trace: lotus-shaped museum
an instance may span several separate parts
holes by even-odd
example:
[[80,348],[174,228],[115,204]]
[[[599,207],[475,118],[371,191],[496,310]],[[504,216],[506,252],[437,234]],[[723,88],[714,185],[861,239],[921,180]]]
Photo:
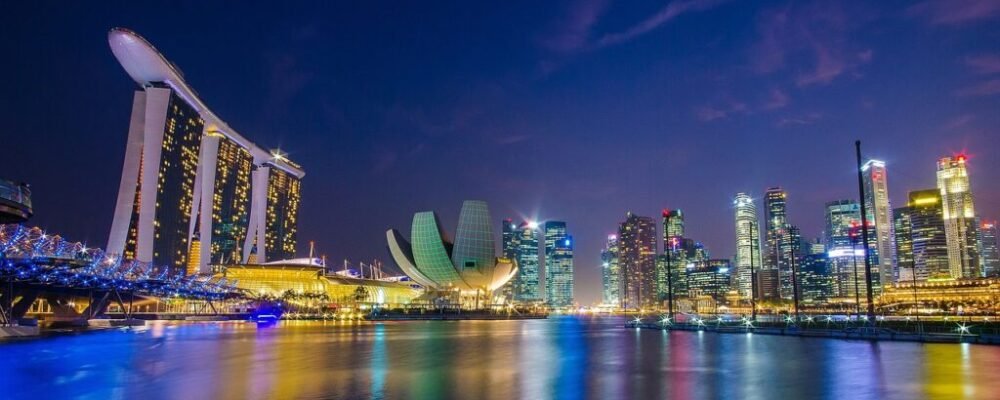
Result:
[[410,236],[412,243],[404,238],[398,230],[390,229],[386,234],[390,252],[398,266],[413,280],[431,290],[459,290],[464,292],[479,291],[490,293],[508,282],[517,271],[511,259],[496,258],[493,225],[487,204],[482,201],[464,201],[460,214],[455,242],[450,241],[443,229],[436,213],[429,211],[415,213],[413,218]]

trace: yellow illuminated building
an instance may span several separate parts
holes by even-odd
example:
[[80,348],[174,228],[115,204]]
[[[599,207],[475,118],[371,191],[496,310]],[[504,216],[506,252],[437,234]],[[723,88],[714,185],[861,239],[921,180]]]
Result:
[[297,224],[297,218],[300,199],[300,180],[291,174],[275,168],[268,177],[265,242],[265,253],[270,258],[289,258],[294,256],[296,248]]
[[949,303],[953,304],[976,305],[992,308],[1000,299],[1000,279],[933,279],[922,282],[900,282],[886,289],[883,293],[881,299],[881,304],[912,304],[915,296],[921,302]]
[[189,254],[187,266],[187,275],[194,275],[200,273],[201,247],[201,242],[199,238],[195,237],[192,241]]
[[297,294],[326,294],[330,303],[336,305],[359,304],[379,304],[389,307],[402,306],[408,304],[422,294],[421,290],[415,289],[407,282],[391,282],[367,279],[360,279],[335,276],[324,276],[322,267],[314,264],[291,263],[215,266],[216,275],[236,282],[237,287],[255,294],[279,297],[290,291]]

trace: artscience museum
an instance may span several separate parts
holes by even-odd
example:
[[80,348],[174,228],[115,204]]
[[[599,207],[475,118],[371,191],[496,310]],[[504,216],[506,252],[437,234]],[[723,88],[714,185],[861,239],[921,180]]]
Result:
[[463,203],[454,242],[450,239],[442,227],[436,213],[431,211],[418,212],[413,216],[409,241],[397,230],[391,229],[386,232],[389,250],[397,265],[413,280],[428,289],[428,293],[448,291],[460,293],[464,296],[475,295],[477,299],[481,295],[489,296],[513,277],[517,269],[512,260],[496,257],[493,225],[487,204],[482,201],[469,200]]

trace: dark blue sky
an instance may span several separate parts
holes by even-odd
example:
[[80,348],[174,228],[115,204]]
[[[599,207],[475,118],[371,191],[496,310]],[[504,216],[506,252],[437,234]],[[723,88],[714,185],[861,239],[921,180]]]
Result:
[[1000,217],[1000,111],[1000,3],[994,0],[842,2],[689,0],[666,2],[360,2],[273,7],[278,3],[209,5],[179,2],[99,4],[48,3],[8,6],[2,16],[0,102],[0,176],[33,184],[37,224],[70,238],[105,245],[122,162],[134,85],[107,48],[106,32],[115,25],[134,29],[180,67],[206,103],[234,128],[264,146],[281,148],[306,169],[300,227],[300,249],[311,239],[332,260],[388,259],[383,231],[392,226],[408,232],[412,212],[435,209],[452,231],[462,199],[487,199],[497,220],[506,216],[565,220],[576,238],[577,298],[586,304],[599,298],[599,249],[627,210],[654,216],[663,206],[685,210],[690,236],[705,243],[716,258],[728,258],[735,249],[731,197],[742,190],[759,197],[766,187],[780,184],[790,192],[789,216],[809,237],[821,234],[824,201],[857,197],[852,141],[862,139],[866,155],[888,161],[891,200],[899,207],[909,190],[933,187],[936,158],[967,150],[978,213],[989,219]]

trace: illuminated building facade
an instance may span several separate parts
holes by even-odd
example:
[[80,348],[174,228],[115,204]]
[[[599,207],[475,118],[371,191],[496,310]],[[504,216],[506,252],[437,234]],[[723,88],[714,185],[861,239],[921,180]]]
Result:
[[[109,34],[109,42],[115,56],[126,71],[141,86],[134,95],[124,163],[107,250],[124,257],[163,266],[178,274],[190,272],[208,273],[212,262],[247,262],[253,238],[247,234],[254,225],[254,208],[263,210],[255,218],[264,222],[269,180],[258,181],[256,177],[271,169],[295,182],[285,185],[294,188],[294,205],[282,209],[286,229],[276,255],[289,258],[295,249],[294,227],[298,204],[298,183],[304,174],[298,166],[251,143],[216,116],[184,81],[182,74],[142,37],[128,30],[114,29]],[[270,255],[263,252],[255,256],[263,263]]]
[[513,277],[517,269],[510,260],[496,257],[493,225],[487,204],[483,201],[471,200],[463,202],[454,243],[449,240],[435,212],[429,211],[414,213],[409,242],[395,229],[388,230],[386,234],[389,250],[398,267],[409,277],[424,287],[434,291],[458,291],[475,295],[477,302],[481,295],[488,298]]
[[574,293],[573,240],[571,235],[567,234],[565,221],[547,221],[544,226],[545,238],[545,279],[546,303],[551,306],[556,307],[571,306],[574,302]]
[[[762,290],[763,297],[775,296],[785,299],[793,299],[792,267],[794,252],[792,246],[798,246],[798,237],[793,238],[790,231],[791,227],[787,217],[787,192],[779,187],[767,188],[765,195],[765,238],[767,247],[763,255],[764,263],[762,270],[777,270],[777,288],[775,294],[767,290]],[[765,275],[773,275],[771,272]]]
[[[511,218],[506,218],[501,222],[502,245],[501,245],[503,257],[517,264],[517,248],[515,240],[515,232],[517,227]],[[514,286],[516,279],[509,281],[501,287],[499,294],[506,300],[513,300]]]
[[965,156],[961,155],[955,157],[945,157],[940,159],[937,164],[937,187],[941,195],[943,215],[947,240],[950,273],[952,278],[973,278],[981,276],[977,225],[972,193],[967,169]]
[[926,281],[932,279],[945,279],[951,277],[951,273],[941,196],[937,188],[910,192],[907,207],[894,209],[894,218],[896,242],[897,265],[900,276],[898,282]]
[[[685,267],[688,263],[688,252],[693,251],[694,241],[685,238],[685,222],[682,210],[678,209],[665,209],[661,211],[662,222],[663,250],[656,258],[656,275],[657,295],[661,302],[667,299],[669,292],[669,283],[673,282],[673,296],[687,296],[683,278]],[[672,277],[668,279],[667,272],[672,271]]]
[[797,267],[800,298],[803,302],[820,302],[824,301],[833,294],[833,280],[831,275],[829,259],[824,252],[806,254],[801,258]]
[[901,303],[906,304],[912,304],[914,296],[927,307],[928,303],[942,308],[962,305],[965,312],[995,314],[997,305],[1000,305],[1000,279],[992,278],[962,279],[931,280],[917,283],[901,281],[891,287],[887,288],[880,299],[883,304]]
[[858,241],[860,221],[860,206],[855,200],[839,200],[826,203],[825,212],[825,239],[833,284],[833,297],[856,297],[857,291],[865,288],[864,269],[864,251]]
[[[211,201],[201,201],[201,215],[211,215],[210,235],[211,239],[210,264],[222,264],[242,260],[242,247],[246,241],[250,219],[251,178],[254,166],[253,157],[247,149],[240,146],[235,142],[220,135],[212,135],[205,139],[206,146],[203,154],[216,154],[214,179],[205,179],[203,183],[214,182],[214,187],[203,187],[201,193],[212,193]],[[199,225],[197,229],[199,234],[206,229]]]
[[736,236],[736,250],[737,290],[742,298],[750,298],[753,285],[752,281],[754,278],[751,274],[751,263],[755,271],[761,268],[761,259],[760,232],[757,214],[757,209],[751,197],[745,193],[738,193],[734,200]]
[[621,277],[618,256],[618,239],[617,235],[609,235],[605,246],[601,253],[602,267],[602,295],[603,303],[609,305],[620,305]]
[[996,277],[1000,276],[1000,243],[998,243],[998,227],[996,221],[991,222],[983,222],[980,226],[980,238],[982,249],[982,261],[983,275],[987,277]]
[[691,297],[710,296],[717,301],[721,301],[725,300],[726,294],[730,289],[731,275],[730,260],[718,259],[710,259],[686,269],[684,279],[687,283],[687,296]]
[[886,167],[884,162],[879,160],[869,160],[862,166],[863,184],[865,195],[866,217],[875,236],[869,235],[869,245],[873,250],[873,266],[879,270],[872,270],[873,278],[879,280],[872,284],[888,285],[895,281],[899,274],[894,269],[895,250],[893,218],[888,192]]
[[534,222],[521,222],[514,233],[514,244],[517,250],[516,263],[518,270],[514,283],[514,301],[527,303],[541,301],[542,297],[540,291],[539,239],[538,238],[538,224]]
[[685,237],[685,222],[682,210],[678,209],[674,209],[670,210],[663,210],[662,215],[662,220],[664,244],[666,249],[668,240],[672,238],[681,238]]
[[341,276],[327,276],[323,274],[324,266],[313,263],[302,263],[298,259],[264,264],[233,264],[214,267],[217,277],[224,277],[231,282],[235,282],[237,287],[258,295],[264,295],[277,298],[288,292],[299,294],[325,294],[330,304],[336,306],[363,304],[378,304],[387,307],[397,307],[409,304],[420,296],[421,290],[415,288],[406,282],[393,282],[369,279],[360,279]]
[[621,300],[623,308],[657,307],[658,303],[658,298],[656,276],[656,253],[657,243],[656,224],[652,218],[640,216],[627,212],[625,221],[620,224],[618,238],[618,258],[622,284]]

